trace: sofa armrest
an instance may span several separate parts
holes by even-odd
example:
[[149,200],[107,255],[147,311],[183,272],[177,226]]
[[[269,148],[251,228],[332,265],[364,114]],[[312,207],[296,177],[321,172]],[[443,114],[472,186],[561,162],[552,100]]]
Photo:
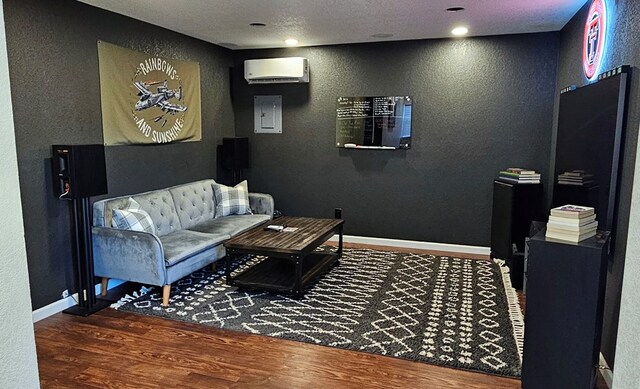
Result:
[[268,194],[258,193],[249,193],[249,201],[251,210],[255,214],[264,214],[273,217],[274,209],[274,201],[272,196]]
[[166,275],[166,269],[162,244],[156,236],[150,233],[103,227],[92,227],[92,241],[94,257],[94,270],[96,276],[119,279],[160,286],[165,285]]

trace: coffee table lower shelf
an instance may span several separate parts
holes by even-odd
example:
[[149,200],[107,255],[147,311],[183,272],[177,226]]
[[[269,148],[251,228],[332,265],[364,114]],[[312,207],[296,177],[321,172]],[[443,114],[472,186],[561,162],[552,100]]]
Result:
[[295,262],[287,258],[270,257],[238,274],[230,279],[230,285],[251,289],[271,291],[288,294],[292,294],[296,297],[300,297],[304,288],[314,281],[317,277],[329,269],[338,262],[340,255],[335,253],[314,253],[306,255],[301,265],[300,284],[297,286],[296,266]]

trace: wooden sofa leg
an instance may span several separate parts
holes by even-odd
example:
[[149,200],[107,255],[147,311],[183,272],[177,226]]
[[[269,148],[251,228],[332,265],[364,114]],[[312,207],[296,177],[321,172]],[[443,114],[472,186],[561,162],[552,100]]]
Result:
[[217,270],[217,262],[215,262],[211,264],[211,271],[215,273]]
[[169,284],[163,286],[163,301],[162,305],[166,308],[169,304],[169,300],[170,296],[171,285]]
[[103,297],[107,295],[108,288],[108,284],[109,278],[105,277],[102,277],[101,282],[101,293],[100,293]]

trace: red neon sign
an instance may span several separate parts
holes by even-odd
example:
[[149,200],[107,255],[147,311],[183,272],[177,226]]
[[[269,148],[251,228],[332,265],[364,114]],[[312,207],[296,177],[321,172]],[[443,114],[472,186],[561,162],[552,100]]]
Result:
[[596,76],[601,64],[602,59],[605,46],[607,21],[606,18],[606,8],[603,0],[594,0],[589,10],[585,26],[583,49],[583,67],[585,76],[591,80]]

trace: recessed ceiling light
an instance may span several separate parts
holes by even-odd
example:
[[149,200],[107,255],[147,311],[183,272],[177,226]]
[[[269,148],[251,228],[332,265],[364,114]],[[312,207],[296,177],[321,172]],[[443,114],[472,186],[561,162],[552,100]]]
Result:
[[456,36],[463,36],[467,34],[468,32],[468,28],[463,26],[459,26],[461,27],[457,27],[452,30],[451,33]]
[[393,34],[389,33],[377,33],[372,35],[369,37],[376,38],[388,38],[393,37]]
[[298,40],[294,38],[289,38],[284,41],[287,45],[292,46],[294,46],[298,44]]
[[463,7],[451,7],[446,9],[446,12],[450,12],[452,13],[459,12],[465,10],[465,8]]
[[267,25],[264,23],[258,22],[255,22],[248,24],[253,27],[264,27]]

